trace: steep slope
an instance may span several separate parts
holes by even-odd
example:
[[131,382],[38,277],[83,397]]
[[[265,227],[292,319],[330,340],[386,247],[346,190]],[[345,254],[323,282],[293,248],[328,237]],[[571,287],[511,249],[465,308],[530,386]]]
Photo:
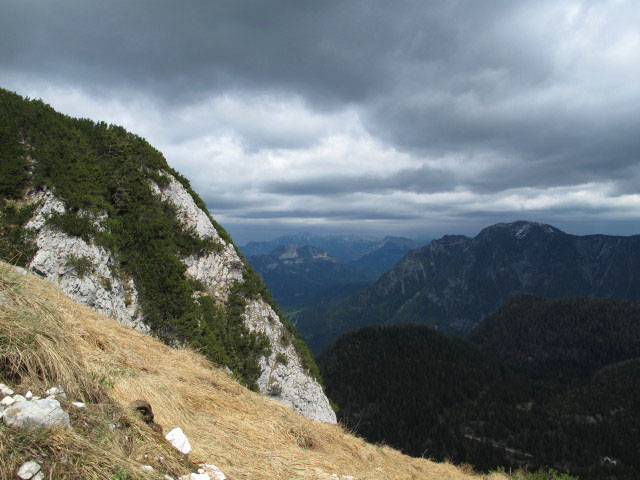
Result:
[[[0,381],[21,392],[31,389],[35,393],[54,384],[62,387],[70,399],[60,401],[71,414],[71,430],[23,431],[9,428],[0,420],[0,478],[12,478],[21,463],[39,455],[46,474],[59,479],[102,479],[107,478],[160,479],[165,472],[176,477],[193,470],[193,464],[203,462],[216,464],[230,480],[295,479],[324,480],[420,480],[505,479],[501,474],[484,477],[464,472],[455,466],[405,456],[386,446],[369,444],[345,432],[340,426],[315,422],[302,417],[274,400],[250,391],[233,380],[224,369],[216,368],[202,356],[187,349],[172,349],[150,336],[142,334],[71,301],[59,288],[32,275],[20,275],[0,261]],[[147,400],[152,406],[156,422],[167,430],[180,426],[188,436],[193,449],[188,459],[171,452],[166,443],[141,422],[124,414],[124,407],[137,398]],[[83,409],[73,408],[70,400],[83,400],[87,406]],[[141,464],[152,465],[153,471],[141,470]]]
[[152,333],[171,345],[193,345],[215,362],[229,367],[244,384],[276,397],[307,417],[335,423],[335,416],[317,379],[317,366],[293,327],[280,314],[259,277],[244,262],[227,233],[212,219],[201,199],[191,189],[188,181],[169,167],[162,155],[142,139],[117,126],[66,117],[39,101],[29,101],[0,89],[0,139],[3,146],[0,223],[0,257],[19,264],[59,285],[72,298],[141,331]]
[[341,333],[350,329],[372,324],[418,322],[433,326],[444,331],[465,334],[512,295],[528,293],[552,298],[572,296],[600,297],[640,300],[640,235],[626,237],[601,235],[576,236],[567,234],[552,226],[533,222],[519,221],[494,225],[483,230],[473,239],[463,236],[446,236],[408,254],[374,284],[362,292],[344,301],[340,306],[300,319],[298,326],[315,350],[320,348]]
[[284,307],[305,304],[324,291],[334,286],[358,283],[362,284],[371,278],[362,271],[347,264],[339,262],[325,252],[315,247],[291,244],[275,248],[269,255],[251,256],[246,259],[261,276],[279,305]]

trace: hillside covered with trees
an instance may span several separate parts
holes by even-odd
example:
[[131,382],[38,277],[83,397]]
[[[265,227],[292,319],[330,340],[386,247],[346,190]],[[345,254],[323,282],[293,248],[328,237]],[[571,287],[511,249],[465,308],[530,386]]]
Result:
[[413,455],[469,463],[485,471],[498,466],[560,469],[584,479],[636,479],[640,468],[637,449],[640,439],[640,337],[638,333],[640,305],[633,302],[585,299],[548,300],[537,297],[526,296],[513,299],[483,322],[467,339],[447,336],[428,327],[415,325],[368,327],[345,334],[323,352],[318,361],[326,383],[329,397],[340,406],[339,418],[369,441],[385,442]]

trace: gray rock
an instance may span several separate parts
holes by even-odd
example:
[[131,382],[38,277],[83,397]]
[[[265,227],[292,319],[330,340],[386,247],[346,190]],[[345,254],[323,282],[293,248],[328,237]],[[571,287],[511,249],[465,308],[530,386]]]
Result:
[[30,480],[34,478],[41,470],[41,466],[37,462],[33,461],[28,461],[19,468],[17,473],[17,477],[23,480]]
[[[271,307],[265,302],[261,300],[252,300],[247,304],[244,315],[245,323],[250,330],[264,333],[268,337],[271,344],[272,352],[269,357],[263,357],[260,361],[262,372],[257,382],[261,392],[273,395],[280,401],[305,417],[321,422],[332,423],[337,423],[336,415],[323,391],[321,385],[305,371],[293,344],[283,345],[281,339],[283,335],[288,335],[286,328],[279,322],[268,321],[278,317]],[[286,362],[281,362],[282,357],[286,358]]]
[[6,424],[11,426],[23,428],[36,428],[58,426],[70,428],[70,421],[69,416],[61,407],[59,402],[54,399],[41,399],[28,402],[19,402],[5,409],[3,415],[3,419]]
[[14,391],[11,389],[6,385],[2,383],[0,383],[0,395],[5,396],[9,396],[14,394]]

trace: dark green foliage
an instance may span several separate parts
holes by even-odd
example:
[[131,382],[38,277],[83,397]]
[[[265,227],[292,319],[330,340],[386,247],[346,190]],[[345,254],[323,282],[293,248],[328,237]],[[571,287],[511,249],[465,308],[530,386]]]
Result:
[[491,352],[503,362],[538,375],[588,376],[602,366],[629,358],[640,357],[640,303],[592,298],[546,299],[529,295],[520,295],[510,299],[469,334],[469,339],[487,351]]
[[70,254],[67,258],[66,262],[66,266],[75,271],[75,274],[80,278],[84,278],[85,275],[91,271],[93,266],[91,262],[90,258],[83,256],[78,256],[74,254]]
[[33,204],[20,205],[13,201],[4,200],[0,202],[0,257],[11,263],[24,267],[35,253],[35,247],[33,239],[29,232],[22,227],[31,217],[37,205]]
[[19,117],[16,113],[19,109],[22,101],[20,97],[14,96],[0,95],[0,198],[7,199],[15,199],[20,198],[28,180],[28,163],[26,153],[20,133]]
[[414,455],[470,463],[482,471],[502,466],[516,470],[522,467],[543,471],[514,478],[563,478],[560,474],[549,473],[549,467],[586,479],[636,480],[640,471],[640,458],[637,453],[640,437],[640,339],[637,333],[640,320],[638,303],[612,300],[579,299],[551,300],[527,297],[514,299],[485,321],[472,336],[477,346],[465,340],[449,338],[425,327],[370,327],[343,335],[318,358],[330,398],[341,406],[339,418],[370,441],[383,441]]
[[[190,255],[218,251],[222,246],[218,241],[201,238],[180,224],[174,207],[154,194],[150,182],[162,187],[170,181],[161,171],[172,174],[193,197],[197,205],[209,215],[205,204],[193,191],[188,180],[169,167],[162,155],[144,140],[120,127],[61,115],[42,102],[27,100],[0,88],[0,187],[3,200],[0,213],[0,255],[3,259],[26,264],[35,251],[23,225],[33,212],[33,206],[19,207],[6,199],[20,198],[27,184],[34,190],[49,189],[65,203],[65,213],[52,213],[47,220],[48,225],[66,233],[108,248],[119,262],[114,274],[134,280],[146,322],[162,340],[185,342],[199,349],[211,360],[229,366],[242,382],[254,389],[260,372],[258,359],[269,352],[268,339],[262,334],[252,333],[246,328],[242,319],[246,299],[262,297],[275,308],[275,304],[259,276],[248,267],[243,282],[235,285],[226,305],[217,305],[210,297],[193,294],[204,289],[202,284],[185,276],[186,267],[180,259]],[[298,340],[296,347],[308,369],[317,375],[317,368],[305,344]],[[209,216],[221,238],[232,244],[230,236]],[[84,271],[82,259],[70,258],[68,266]],[[33,158],[31,173],[27,159]],[[293,327],[286,322],[287,327],[296,336]]]

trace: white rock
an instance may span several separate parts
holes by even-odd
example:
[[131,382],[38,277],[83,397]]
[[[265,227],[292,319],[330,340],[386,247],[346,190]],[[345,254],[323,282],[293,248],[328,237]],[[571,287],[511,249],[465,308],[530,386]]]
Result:
[[60,403],[54,399],[42,399],[29,402],[19,402],[5,409],[3,416],[4,422],[11,426],[26,428],[35,428],[55,426],[60,426],[70,428],[70,424],[69,415],[60,407]]
[[212,480],[226,480],[227,477],[224,474],[218,467],[212,464],[200,464],[201,468],[200,470],[204,471]]
[[36,475],[31,478],[31,480],[44,480],[44,476],[41,470],[40,472],[36,474]]
[[176,427],[167,434],[165,438],[172,446],[182,453],[186,455],[190,453],[192,449],[189,440],[180,427]]
[[[281,340],[282,336],[288,334],[287,330],[277,319],[277,315],[269,305],[262,300],[250,300],[247,305],[243,316],[245,323],[250,330],[264,333],[268,338],[271,344],[272,352],[269,357],[263,357],[260,362],[262,372],[257,381],[258,387],[262,393],[268,394],[274,384],[280,385],[277,399],[305,417],[321,422],[336,423],[337,418],[320,384],[305,371],[293,344],[282,345]],[[277,360],[282,354],[287,360],[286,365]]]
[[72,405],[78,408],[84,408],[86,407],[85,403],[81,402],[71,402]]
[[53,396],[60,395],[66,392],[59,386],[55,386],[55,387],[50,388],[44,392],[48,396]]
[[30,480],[41,471],[41,466],[37,462],[33,461],[28,461],[19,468],[17,473],[17,477],[23,480]]
[[191,473],[189,477],[190,480],[211,480],[211,478],[208,474],[204,473],[204,474],[195,473]]
[[[52,229],[45,224],[47,214],[56,211],[64,214],[64,204],[49,192],[41,192],[31,196],[33,200],[41,202],[34,216],[24,227],[35,232],[37,251],[29,265],[29,269],[42,276],[49,281],[56,284],[71,298],[81,304],[87,306],[104,315],[116,318],[122,323],[143,332],[148,333],[149,329],[143,322],[136,289],[133,281],[124,282],[113,276],[112,269],[117,263],[109,251],[103,247],[88,243],[77,237],[73,237]],[[90,271],[80,278],[74,269],[68,263],[71,255],[87,259],[91,265]]]
[[141,467],[143,470],[152,471],[155,469],[152,466],[148,465],[142,465]]
[[25,397],[27,400],[31,400],[33,397],[33,395],[31,391],[27,391],[25,395]]
[[14,391],[4,384],[0,383],[0,395],[5,396],[9,396],[14,394]]
[[15,403],[27,401],[27,400],[24,396],[20,395],[14,395],[13,399]]
[[0,403],[0,405],[7,407],[15,403],[15,400],[10,396],[5,396]]
[[16,272],[22,275],[26,275],[28,272],[27,270],[21,267],[17,266],[14,267]]

